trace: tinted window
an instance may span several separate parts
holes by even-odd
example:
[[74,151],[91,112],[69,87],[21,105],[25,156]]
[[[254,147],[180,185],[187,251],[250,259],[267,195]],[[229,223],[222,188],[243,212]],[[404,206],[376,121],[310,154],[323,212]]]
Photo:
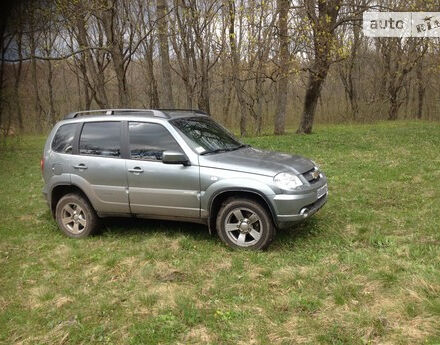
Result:
[[73,141],[75,134],[76,129],[78,124],[67,124],[61,126],[58,130],[52,142],[52,150],[56,152],[62,153],[66,153],[71,154],[73,147]]
[[120,122],[90,122],[84,124],[81,134],[79,148],[80,154],[110,157],[120,157],[120,143],[121,127]]
[[160,125],[152,123],[130,122],[129,125],[130,150],[131,158],[134,159],[161,160],[164,151],[174,151],[181,152],[181,148],[166,128]]
[[183,135],[186,141],[197,152],[202,154],[221,150],[224,151],[233,150],[243,146],[236,138],[223,127],[207,117],[195,117],[193,118],[184,118],[172,120],[171,122]]

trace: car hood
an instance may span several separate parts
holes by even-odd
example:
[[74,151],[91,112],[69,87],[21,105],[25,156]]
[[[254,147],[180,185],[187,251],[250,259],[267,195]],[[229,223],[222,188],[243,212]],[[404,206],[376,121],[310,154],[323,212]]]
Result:
[[220,153],[204,155],[199,156],[199,160],[200,166],[221,169],[232,170],[269,176],[273,176],[281,172],[290,172],[296,174],[300,174],[312,169],[314,165],[311,160],[298,155],[293,155],[257,149],[250,147],[246,147],[238,150]]

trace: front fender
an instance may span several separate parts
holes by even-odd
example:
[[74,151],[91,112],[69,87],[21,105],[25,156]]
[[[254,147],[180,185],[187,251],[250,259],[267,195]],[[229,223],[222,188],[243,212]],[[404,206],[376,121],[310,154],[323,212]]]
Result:
[[201,202],[201,209],[209,212],[212,203],[215,198],[219,195],[225,192],[251,192],[256,194],[264,198],[272,209],[272,206],[269,201],[271,196],[275,195],[274,191],[265,183],[254,179],[246,178],[225,178],[213,183],[202,193]]

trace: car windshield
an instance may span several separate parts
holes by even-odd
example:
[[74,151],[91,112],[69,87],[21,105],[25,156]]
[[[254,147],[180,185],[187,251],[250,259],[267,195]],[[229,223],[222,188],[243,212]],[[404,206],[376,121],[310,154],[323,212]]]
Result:
[[192,117],[190,118],[180,118],[170,121],[174,127],[178,129],[182,133],[185,140],[196,152],[202,155],[236,150],[248,146],[241,143],[229,132],[223,127],[208,117]]

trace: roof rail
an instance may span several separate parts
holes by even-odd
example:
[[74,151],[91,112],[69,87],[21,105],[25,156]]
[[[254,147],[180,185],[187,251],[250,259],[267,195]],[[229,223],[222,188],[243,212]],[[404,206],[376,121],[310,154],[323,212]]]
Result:
[[86,115],[121,115],[135,113],[143,113],[146,115],[151,115],[159,117],[168,117],[168,115],[163,113],[155,112],[154,110],[142,109],[95,109],[97,110],[93,110],[73,112],[67,115],[66,115],[64,119],[73,119],[79,116]]
[[192,112],[197,114],[208,115],[210,115],[206,112],[198,109],[194,109],[176,108],[165,109],[163,108],[157,108],[159,109],[154,109],[160,111],[167,113],[165,112]]

